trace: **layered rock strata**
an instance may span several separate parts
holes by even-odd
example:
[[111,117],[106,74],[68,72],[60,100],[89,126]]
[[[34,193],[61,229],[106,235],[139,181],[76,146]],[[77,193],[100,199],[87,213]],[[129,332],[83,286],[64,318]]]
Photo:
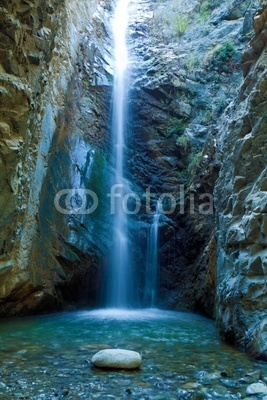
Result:
[[[102,95],[105,86],[110,93],[107,81],[110,76],[105,58],[109,58],[107,29],[109,14],[109,2],[88,1],[78,5],[76,1],[69,0],[64,2],[59,0],[5,1],[1,2],[0,52],[1,56],[0,73],[1,86],[0,117],[1,211],[0,266],[1,281],[0,290],[0,314],[40,312],[61,307],[63,299],[70,301],[85,296],[86,281],[91,270],[90,279],[94,281],[96,265],[94,258],[101,249],[101,238],[96,246],[97,236],[91,243],[87,236],[87,227],[79,216],[75,219],[73,215],[58,213],[53,204],[56,193],[64,188],[77,188],[78,182],[88,180],[91,146],[86,135],[95,136],[105,132],[109,94]],[[81,97],[86,87],[90,99],[80,107],[86,107],[88,122],[70,125],[78,113],[74,98]],[[83,59],[84,52],[88,56]]]
[[254,17],[254,26],[255,34],[247,51],[243,54],[242,63],[244,78],[237,100],[232,103],[227,110],[219,133],[220,161],[222,165],[216,188],[218,260],[217,304],[218,313],[217,318],[218,326],[223,337],[248,351],[256,357],[267,358],[267,315],[266,276],[267,250],[266,246],[267,218],[266,121],[266,87],[267,83],[266,60],[267,4],[262,0],[261,8]]
[[[131,96],[132,121],[129,142],[130,178],[134,181],[141,193],[145,193],[148,187],[153,210],[155,206],[155,200],[161,196],[174,199],[176,204],[175,210],[161,218],[160,237],[160,294],[161,304],[168,307],[185,308],[202,312],[211,316],[215,315],[216,269],[216,245],[214,235],[215,218],[212,204],[201,213],[203,203],[208,203],[212,196],[220,165],[216,158],[218,134],[218,120],[235,96],[242,81],[242,75],[240,65],[241,55],[252,33],[252,15],[256,9],[257,3],[235,1],[226,3],[193,1],[189,2],[169,0],[155,3],[145,2],[133,5],[138,23],[133,21],[131,27],[131,42],[133,61]],[[147,230],[141,228],[138,233],[142,236],[140,248],[145,241]],[[151,216],[144,211],[142,220],[151,223]]]

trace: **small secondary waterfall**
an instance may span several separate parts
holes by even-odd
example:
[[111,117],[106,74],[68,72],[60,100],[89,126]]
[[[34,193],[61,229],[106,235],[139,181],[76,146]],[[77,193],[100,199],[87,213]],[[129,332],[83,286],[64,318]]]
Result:
[[145,288],[144,295],[145,299],[145,304],[150,307],[155,307],[157,292],[158,270],[158,236],[160,216],[160,209],[161,203],[157,202],[155,214],[153,216],[153,220],[148,233],[147,253],[146,262]]
[[107,302],[107,307],[126,307],[130,305],[131,291],[131,269],[129,260],[128,227],[127,214],[124,210],[123,205],[123,199],[127,192],[129,191],[124,169],[124,157],[126,126],[127,105],[126,84],[126,76],[128,59],[126,38],[127,34],[128,20],[128,6],[129,0],[118,0],[113,21],[114,49],[115,56],[113,98],[112,129],[113,142],[114,170],[113,185],[111,188],[111,209],[114,214],[113,227],[113,242],[112,253],[110,259],[108,275]]

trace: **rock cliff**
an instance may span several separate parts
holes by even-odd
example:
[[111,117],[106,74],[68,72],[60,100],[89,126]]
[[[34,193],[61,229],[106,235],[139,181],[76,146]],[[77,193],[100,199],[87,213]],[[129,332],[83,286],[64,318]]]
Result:
[[217,318],[220,331],[223,337],[247,350],[256,357],[267,358],[266,331],[267,322],[266,311],[266,262],[267,258],[266,247],[267,178],[266,163],[266,118],[265,114],[266,100],[266,53],[267,3],[262,0],[260,9],[254,17],[254,26],[255,34],[248,49],[244,53],[242,59],[242,66],[244,78],[238,97],[228,108],[221,122],[221,128],[219,132],[219,161],[222,165],[219,177],[216,186],[216,194],[217,222],[216,227],[218,247]]
[[[184,1],[167,1],[162,2],[144,2],[135,7],[135,15],[140,23],[132,22],[131,30],[133,63],[131,95],[130,96],[133,119],[131,128],[134,133],[129,141],[131,166],[131,175],[144,193],[146,187],[150,187],[152,200],[162,195],[172,196],[176,204],[175,210],[163,220],[160,232],[161,278],[160,297],[163,306],[191,309],[202,312],[211,316],[215,315],[216,270],[216,246],[214,236],[215,220],[211,198],[220,167],[220,163],[216,157],[219,125],[218,120],[235,97],[242,80],[241,65],[241,55],[252,34],[252,16],[258,4],[247,1],[235,1],[224,4],[220,2]],[[142,218],[149,223],[149,215]],[[146,230],[140,232],[145,238]]]
[[[108,35],[109,2],[90,1],[77,6],[76,1],[5,1],[1,3],[1,27],[0,32],[1,63],[0,67],[1,91],[0,116],[1,207],[0,272],[1,276],[0,297],[0,314],[30,313],[62,307],[63,298],[69,301],[86,296],[88,275],[93,283],[95,277],[95,255],[101,251],[102,240],[96,230],[93,242],[87,236],[88,232],[87,225],[93,222],[83,223],[83,217],[59,213],[54,206],[55,195],[60,189],[83,187],[89,179],[100,180],[103,173],[101,155],[89,151],[94,144],[94,139],[88,141],[88,135],[93,138],[98,135],[98,142],[105,131],[109,105],[109,72],[104,68],[109,64]],[[75,117],[82,107],[86,108],[85,113],[91,118],[75,123]],[[100,172],[88,174],[93,153]],[[87,104],[78,103],[86,87],[88,92]],[[79,100],[76,95],[79,86]]]

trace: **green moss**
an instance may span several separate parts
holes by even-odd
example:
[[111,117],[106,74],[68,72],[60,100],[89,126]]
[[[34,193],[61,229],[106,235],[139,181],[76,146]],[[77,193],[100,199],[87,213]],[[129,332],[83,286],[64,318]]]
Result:
[[95,151],[93,167],[89,178],[89,183],[91,190],[93,190],[101,197],[103,190],[109,183],[109,181],[107,171],[107,166],[105,157],[99,152]]
[[172,117],[169,121],[168,128],[165,135],[167,138],[173,135],[173,134],[177,134],[180,135],[184,133],[186,126],[185,120],[181,118],[182,119],[180,119],[176,117]]
[[202,151],[197,152],[197,150],[192,148],[190,141],[190,140],[187,136],[187,139],[183,138],[181,138],[181,144],[182,144],[186,147],[187,151],[188,152],[184,154],[183,158],[185,167],[179,169],[179,170],[175,171],[175,175],[180,182],[184,184],[186,189],[189,187],[195,174],[197,168],[202,158]]
[[224,44],[218,45],[216,46],[207,53],[205,58],[203,64],[208,67],[214,67],[218,69],[219,70],[223,70],[223,67],[235,57],[236,51],[233,43],[228,41],[227,40]]
[[175,32],[178,36],[180,36],[185,33],[186,30],[189,24],[189,17],[185,14],[180,13],[176,15],[173,21],[173,28]]
[[82,83],[85,89],[89,88],[89,82],[87,80],[83,79]]
[[90,175],[86,183],[86,187],[93,191],[96,195],[99,201],[99,205],[92,215],[93,218],[97,217],[101,219],[105,213],[107,206],[107,194],[109,190],[110,182],[110,175],[108,172],[108,168],[106,159],[103,154],[96,150],[95,149],[94,159]]
[[168,98],[163,98],[165,99],[160,99],[160,103],[165,106],[165,105],[169,105],[171,100]]
[[225,42],[223,45],[219,46],[219,47],[215,53],[215,57],[221,62],[223,63],[229,60],[234,55],[235,51],[235,50],[234,46],[232,42]]
[[205,23],[210,17],[212,12],[215,8],[221,4],[221,1],[217,0],[200,0],[200,7],[195,19],[197,23]]
[[200,8],[199,14],[202,21],[205,22],[209,19],[211,12],[211,5],[210,1],[204,1]]
[[193,175],[196,170],[197,166],[198,166],[202,156],[202,151],[197,153],[192,152],[189,156],[189,159],[188,170],[191,176]]
[[185,152],[185,153],[189,150],[190,146],[190,140],[188,136],[184,134],[178,138],[176,142],[176,144],[177,146],[182,148],[183,152]]
[[80,260],[79,256],[72,250],[67,246],[65,246],[65,253],[64,255],[66,259],[73,262],[78,261]]

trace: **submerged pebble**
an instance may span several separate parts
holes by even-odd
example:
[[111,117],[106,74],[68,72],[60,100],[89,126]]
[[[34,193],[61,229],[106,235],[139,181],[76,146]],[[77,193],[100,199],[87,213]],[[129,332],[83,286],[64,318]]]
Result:
[[267,394],[267,385],[266,385],[263,383],[254,383],[250,385],[249,385],[246,392],[248,395],[259,394]]

